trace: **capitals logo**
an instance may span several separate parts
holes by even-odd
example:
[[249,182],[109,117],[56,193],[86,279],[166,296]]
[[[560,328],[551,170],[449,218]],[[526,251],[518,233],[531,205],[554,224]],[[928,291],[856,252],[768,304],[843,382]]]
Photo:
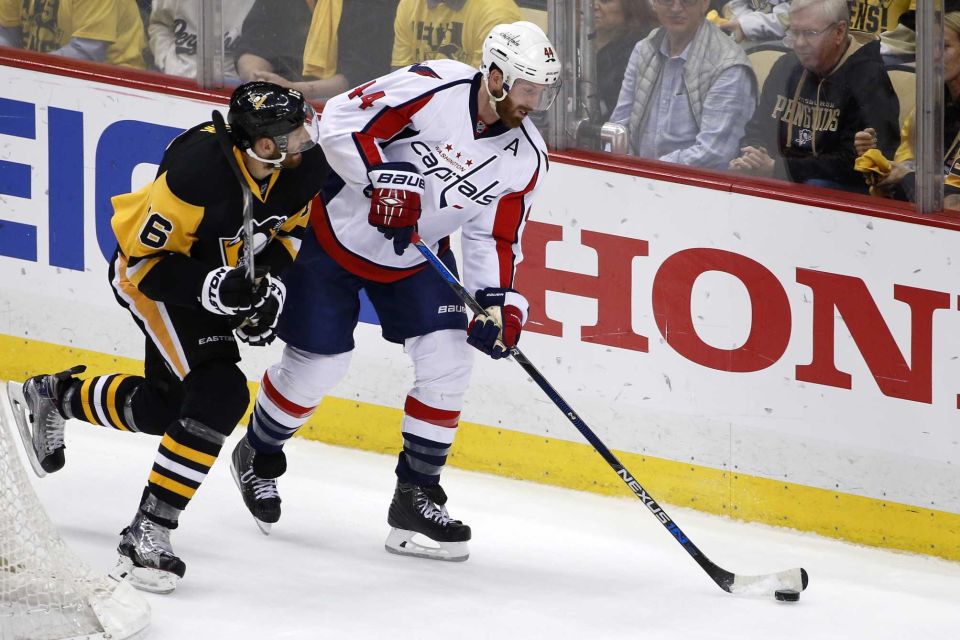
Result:
[[503,189],[498,189],[499,179],[485,185],[477,183],[476,176],[482,169],[496,160],[499,156],[495,155],[475,164],[473,160],[466,160],[462,165],[453,157],[448,156],[438,145],[434,150],[421,141],[412,142],[411,148],[420,158],[425,168],[423,176],[436,178],[445,184],[440,194],[439,204],[441,209],[452,205],[456,209],[464,208],[458,204],[453,204],[448,201],[448,195],[456,195],[450,192],[454,190],[471,201],[481,205],[489,205],[499,196]]
[[505,31],[499,33],[499,35],[505,42],[514,47],[519,47],[520,45],[519,35]]

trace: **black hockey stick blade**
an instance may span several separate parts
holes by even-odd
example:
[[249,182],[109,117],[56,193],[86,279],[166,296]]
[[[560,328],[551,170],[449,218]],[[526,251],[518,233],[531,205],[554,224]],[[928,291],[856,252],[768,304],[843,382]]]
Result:
[[255,287],[254,242],[254,229],[252,213],[252,193],[233,153],[233,142],[222,116],[218,110],[214,110],[211,115],[216,138],[223,153],[242,190],[243,202],[243,232],[244,236],[243,253],[247,278],[250,283],[251,287]]
[[[804,591],[809,581],[807,572],[802,567],[769,574],[753,575],[737,575],[718,566],[703,553],[633,476],[518,348],[514,346],[510,350],[511,357],[517,362],[611,467],[627,486],[717,585],[726,592],[734,594],[775,597],[775,593],[780,590]],[[457,278],[423,241],[416,232],[411,240],[427,261],[447,283],[473,313],[485,313],[484,309],[464,287]]]

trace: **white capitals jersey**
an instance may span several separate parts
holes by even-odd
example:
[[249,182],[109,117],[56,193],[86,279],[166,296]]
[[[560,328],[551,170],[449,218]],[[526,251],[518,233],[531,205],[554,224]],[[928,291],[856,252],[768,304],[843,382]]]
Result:
[[424,176],[425,188],[418,228],[421,238],[436,251],[446,251],[451,233],[462,227],[463,278],[471,294],[484,287],[512,287],[516,268],[521,259],[520,239],[533,195],[548,169],[546,147],[537,129],[525,119],[520,128],[508,129],[500,121],[486,128],[479,120],[477,100],[483,76],[475,69],[456,61],[439,60],[400,69],[331,99],[325,105],[320,124],[320,144],[333,171],[320,205],[314,208],[312,224],[320,244],[329,255],[350,272],[376,282],[394,282],[425,267],[424,259],[413,245],[400,256],[395,255],[392,243],[367,222],[371,199],[363,192],[369,185],[368,170],[383,162],[408,162]]

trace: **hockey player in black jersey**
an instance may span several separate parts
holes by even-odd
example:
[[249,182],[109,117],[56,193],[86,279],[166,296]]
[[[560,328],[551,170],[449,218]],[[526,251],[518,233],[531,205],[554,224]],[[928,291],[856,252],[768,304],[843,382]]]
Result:
[[[64,420],[73,418],[115,429],[163,436],[137,514],[121,534],[119,568],[137,587],[157,592],[171,592],[185,572],[185,563],[174,554],[168,537],[249,404],[248,381],[237,365],[240,359],[237,338],[253,346],[273,342],[277,319],[284,302],[283,272],[297,254],[312,202],[329,169],[317,141],[318,117],[299,92],[261,81],[238,86],[230,99],[230,143],[222,145],[209,121],[184,132],[168,146],[154,181],[139,191],[114,197],[111,225],[119,243],[108,272],[117,301],[128,310],[145,337],[145,375],[102,375],[82,380],[73,376],[84,371],[83,365],[57,374],[36,376],[10,388],[14,413],[35,471],[41,476],[64,467]],[[246,496],[267,498],[261,508],[269,512],[283,457],[253,456],[239,447],[234,456],[234,475]],[[244,237],[242,187],[225,151],[229,150],[252,195],[253,238]],[[257,280],[251,284],[243,260],[243,243],[252,242]]]

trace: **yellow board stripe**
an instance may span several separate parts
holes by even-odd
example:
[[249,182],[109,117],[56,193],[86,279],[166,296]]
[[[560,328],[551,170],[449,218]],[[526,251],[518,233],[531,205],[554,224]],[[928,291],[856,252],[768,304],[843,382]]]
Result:
[[191,499],[197,490],[160,474],[155,471],[151,471],[148,481],[152,483],[188,499]]
[[[875,499],[635,454],[617,452],[617,456],[658,501],[751,521],[794,528],[848,541],[914,552],[960,561],[960,514]],[[461,422],[456,443],[448,460],[452,466],[597,493],[635,498],[593,449],[584,444]],[[331,444],[396,455],[401,445],[399,430],[401,410],[328,396],[298,435]],[[82,361],[91,375],[121,371],[135,375],[143,369],[141,361],[0,334],[0,378],[22,380],[39,373],[61,370]],[[257,385],[250,383],[251,399],[256,397]]]
[[172,453],[207,467],[212,467],[217,457],[202,452],[177,442],[169,434],[165,434],[160,444]]
[[121,419],[118,413],[116,404],[116,393],[119,386],[124,380],[131,376],[126,375],[117,375],[111,382],[107,390],[105,399],[109,415],[118,429],[125,431],[130,431]]
[[100,425],[100,421],[96,419],[89,399],[91,386],[95,379],[91,378],[86,380],[83,382],[80,390],[81,408],[87,421],[93,424]]

